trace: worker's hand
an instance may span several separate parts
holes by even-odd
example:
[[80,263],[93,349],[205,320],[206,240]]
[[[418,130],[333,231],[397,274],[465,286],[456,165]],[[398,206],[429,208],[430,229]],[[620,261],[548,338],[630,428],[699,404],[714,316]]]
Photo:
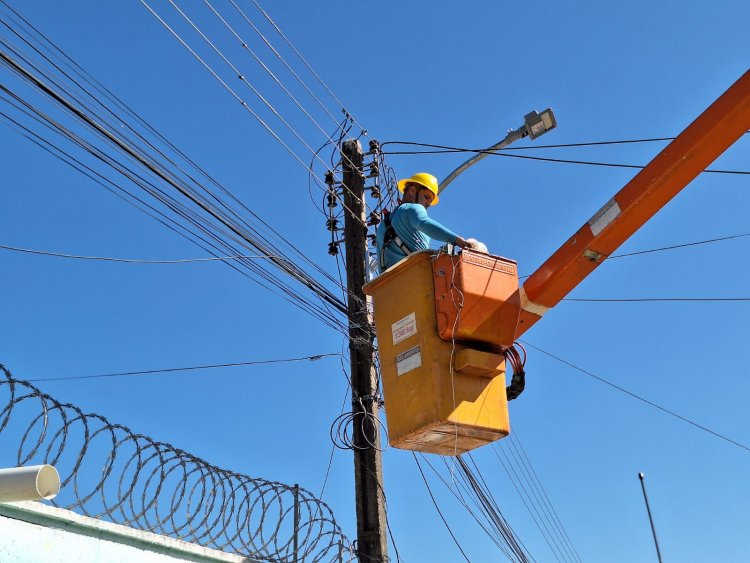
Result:
[[475,248],[475,247],[474,243],[467,240],[461,237],[456,237],[455,245],[463,249],[463,248],[467,248],[471,249]]

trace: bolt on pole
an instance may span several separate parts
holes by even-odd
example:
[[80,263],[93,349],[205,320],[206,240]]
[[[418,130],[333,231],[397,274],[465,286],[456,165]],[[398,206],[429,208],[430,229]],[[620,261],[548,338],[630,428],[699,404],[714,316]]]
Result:
[[353,448],[355,467],[355,487],[357,526],[357,555],[361,562],[387,562],[386,516],[382,487],[383,483],[378,418],[377,380],[374,362],[374,332],[367,306],[367,301],[362,288],[366,280],[368,267],[367,244],[367,231],[362,147],[359,141],[351,140],[343,143],[342,149],[344,216],[344,242],[346,258],[351,384],[352,388]]
[[641,472],[639,472],[638,475],[641,485],[651,527],[656,550],[659,563],[662,563],[662,559],[659,546],[656,532],[648,499],[645,487],[644,479],[645,475]]

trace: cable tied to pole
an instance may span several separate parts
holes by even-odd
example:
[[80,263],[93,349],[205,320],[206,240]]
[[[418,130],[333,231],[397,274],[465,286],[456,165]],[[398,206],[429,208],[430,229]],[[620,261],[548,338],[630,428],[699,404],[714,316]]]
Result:
[[355,444],[354,437],[354,424],[360,424],[362,429],[362,436],[369,436],[368,430],[378,426],[385,437],[385,443],[388,444],[387,429],[381,420],[367,410],[366,403],[374,402],[380,407],[384,406],[384,401],[379,393],[360,396],[352,400],[352,411],[343,413],[334,420],[330,429],[331,440],[336,448],[344,450],[360,450],[375,449],[382,452],[388,447],[382,448],[365,437],[366,444],[362,445]]
[[511,383],[506,388],[506,395],[508,401],[516,399],[525,390],[525,370],[524,368],[527,356],[525,348],[519,342],[515,342],[511,347],[505,350],[504,354],[507,364],[509,364],[513,372]]

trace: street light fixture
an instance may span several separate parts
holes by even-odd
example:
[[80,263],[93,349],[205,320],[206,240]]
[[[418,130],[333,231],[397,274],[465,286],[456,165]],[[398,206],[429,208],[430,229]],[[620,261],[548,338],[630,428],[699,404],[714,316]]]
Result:
[[442,192],[458,175],[490,154],[507,146],[518,140],[528,136],[533,140],[539,137],[548,131],[555,128],[557,124],[554,114],[551,108],[547,108],[540,113],[533,111],[525,115],[523,125],[517,129],[509,131],[504,139],[472,157],[457,168],[439,184],[438,194]]
[[537,138],[552,129],[556,127],[557,123],[551,108],[547,108],[540,114],[535,111],[533,111],[524,117],[525,125],[527,131],[532,140]]

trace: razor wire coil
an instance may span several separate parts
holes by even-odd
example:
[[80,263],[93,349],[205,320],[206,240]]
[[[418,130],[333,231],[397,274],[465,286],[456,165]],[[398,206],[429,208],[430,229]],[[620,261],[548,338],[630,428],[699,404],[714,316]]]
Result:
[[[356,559],[351,544],[336,522],[330,508],[306,489],[248,476],[217,467],[179,448],[133,432],[125,426],[111,423],[103,416],[84,412],[73,404],[60,402],[26,381],[17,379],[0,363],[0,456],[0,466],[44,464],[54,465],[61,476],[61,493],[50,504],[94,518],[102,519],[261,561],[349,562]],[[11,459],[14,444],[18,443],[15,458]]]

